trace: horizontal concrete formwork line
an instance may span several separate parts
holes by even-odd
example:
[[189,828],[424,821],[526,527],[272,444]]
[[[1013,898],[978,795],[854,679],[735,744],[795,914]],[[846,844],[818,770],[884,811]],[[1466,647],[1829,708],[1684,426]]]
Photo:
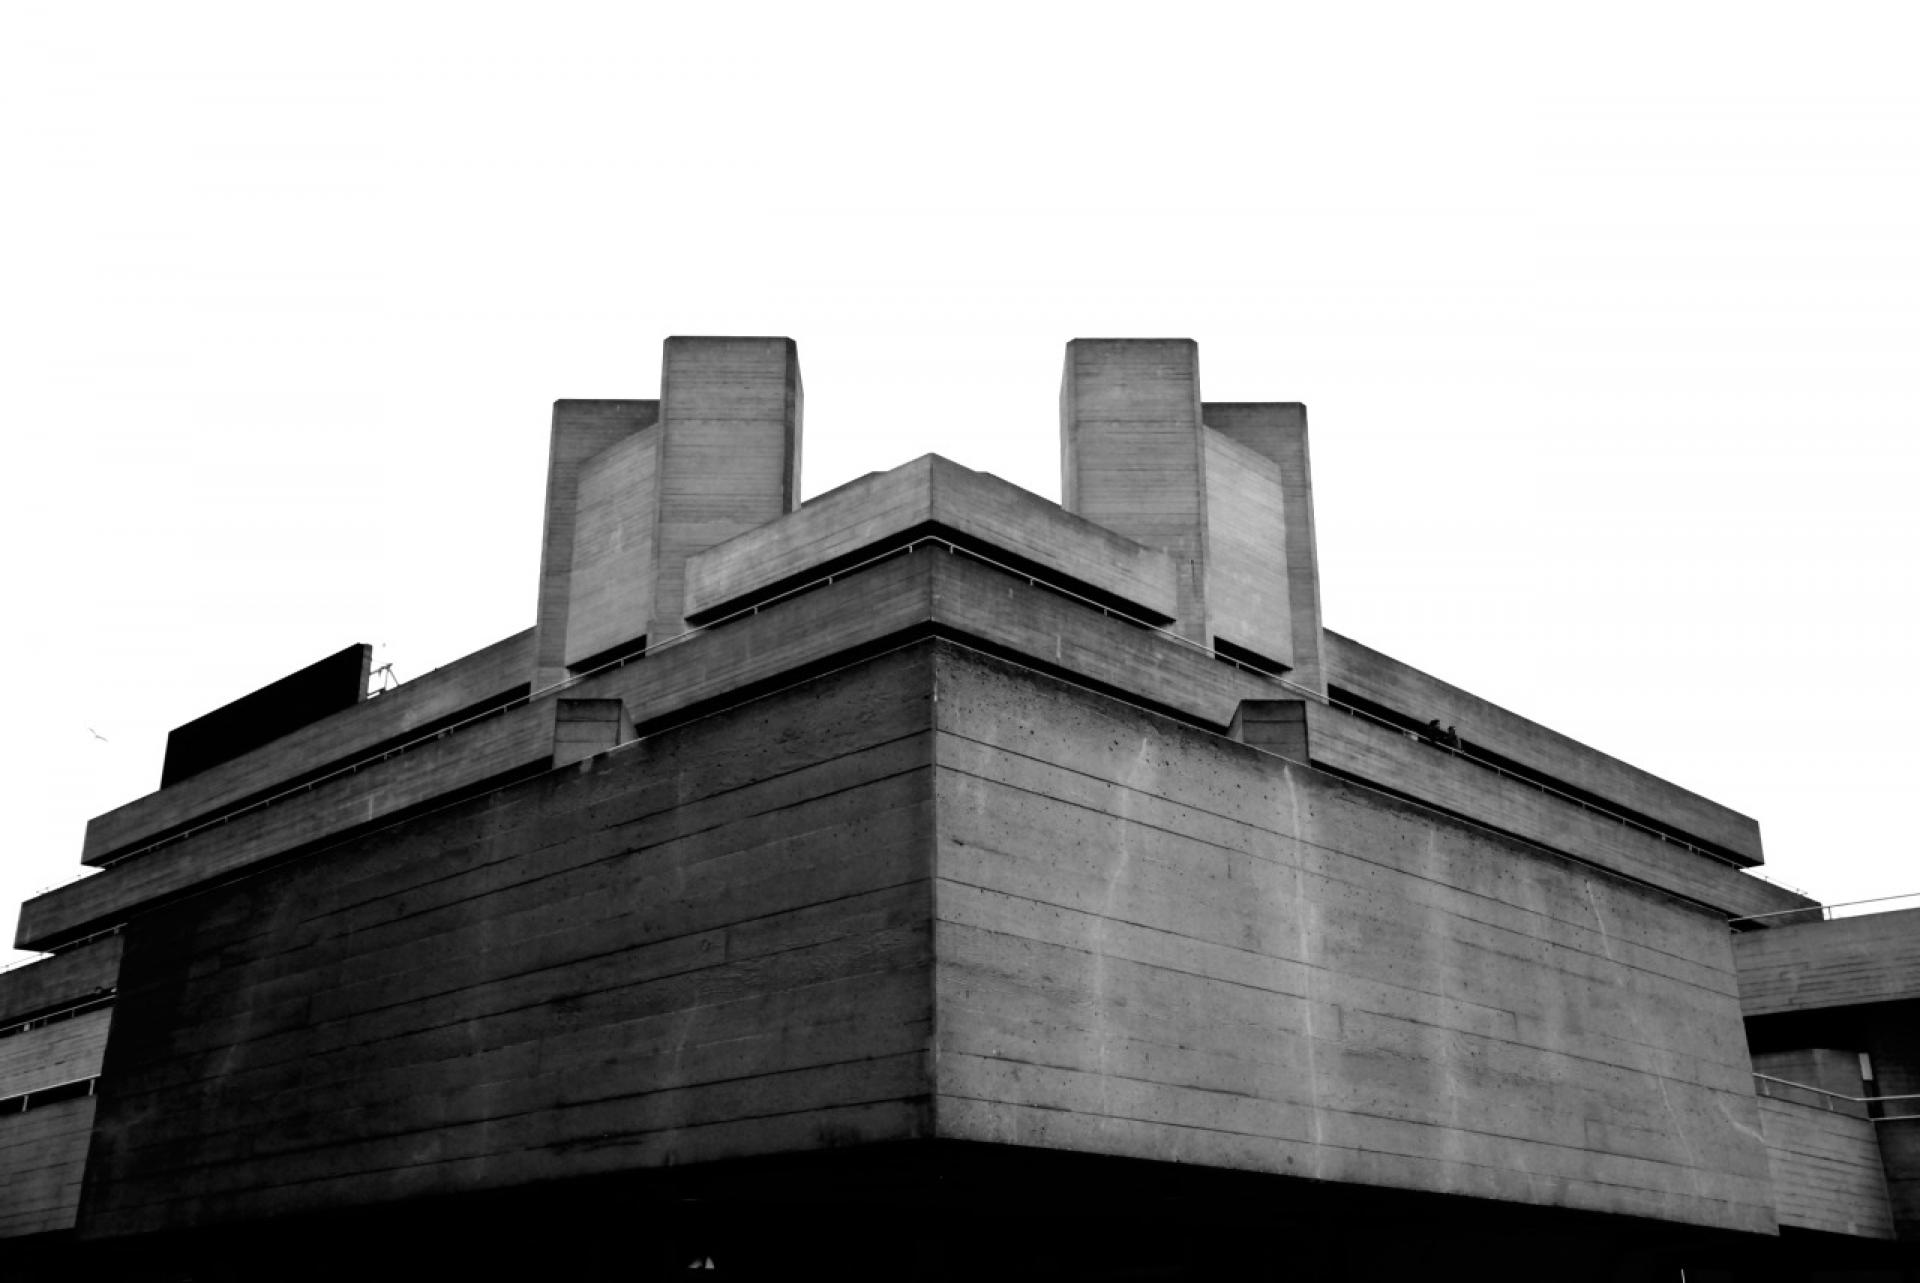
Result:
[[[1092,920],[1096,916],[1050,902],[1044,906],[1064,921],[1055,936],[1033,936],[1034,926],[997,927],[969,910],[967,893],[982,895],[984,888],[940,878],[941,921],[997,934],[1009,942],[1038,940],[1081,956],[1087,965],[1131,969],[1241,988],[1250,997],[1268,1000],[1257,1008],[1265,1031],[1311,1038],[1314,1027],[1350,1032],[1353,1024],[1363,1021],[1372,1029],[1399,1029],[1416,1042],[1423,1036],[1442,1037],[1462,1051],[1496,1050],[1543,1063],[1676,1077],[1744,1097],[1753,1093],[1743,1047],[1738,1058],[1710,1059],[1675,1047],[1672,1041],[1649,1041],[1639,1028],[1593,1034],[1602,1044],[1582,1050],[1542,1050],[1538,1042],[1521,1037],[1520,1013],[1464,999],[1459,991],[1407,987],[1358,978],[1322,964],[1257,956],[1265,964],[1284,963],[1288,977],[1298,988],[1271,988],[1209,970],[1143,958],[1128,946],[1132,934],[1144,935],[1156,929],[1100,919],[1102,949],[1096,952],[1075,941],[1070,929],[1075,920]],[[1703,1006],[1690,1014],[1703,1019],[1715,1014]],[[1271,999],[1286,1000],[1298,1006],[1275,1008]],[[1506,1019],[1462,1019],[1461,1013]],[[1341,980],[1337,989],[1318,977]]]

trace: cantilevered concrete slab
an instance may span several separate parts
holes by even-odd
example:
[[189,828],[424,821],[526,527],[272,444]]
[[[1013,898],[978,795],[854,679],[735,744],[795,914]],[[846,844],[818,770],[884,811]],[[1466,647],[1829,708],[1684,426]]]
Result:
[[930,454],[888,472],[864,477],[805,505],[800,511],[688,558],[686,616],[700,624],[927,535],[947,538],[1014,568],[1043,570],[1049,583],[1077,590],[1144,623],[1169,624],[1177,608],[1176,571],[1169,555],[1135,542],[999,479]]
[[1799,923],[1744,933],[1736,941],[1743,1007],[1747,1017],[1920,999],[1920,908],[1825,921]]
[[1731,863],[1749,867],[1763,862],[1760,828],[1754,819],[1596,750],[1329,629],[1324,633],[1326,682],[1342,700],[1403,718],[1411,727],[1424,727],[1433,720],[1456,728],[1469,753],[1506,760],[1556,782],[1566,792],[1590,795],[1614,811],[1641,816],[1715,851]]

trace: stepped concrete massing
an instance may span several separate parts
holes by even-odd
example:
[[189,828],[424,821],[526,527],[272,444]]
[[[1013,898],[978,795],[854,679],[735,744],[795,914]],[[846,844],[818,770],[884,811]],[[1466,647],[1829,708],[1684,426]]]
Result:
[[1836,1278],[1910,1268],[1920,1167],[1920,934],[1912,914],[1837,921],[1748,871],[1762,861],[1757,823],[1323,628],[1303,407],[1204,402],[1191,341],[1081,340],[1068,345],[1061,404],[1064,507],[932,455],[798,504],[802,384],[790,339],[668,339],[659,400],[556,402],[534,627],[378,696],[249,697],[247,718],[203,718],[163,788],[91,821],[81,857],[94,873],[24,904],[17,943],[50,956],[0,975],[0,1243],[21,1277],[210,1278],[445,1275],[662,1278],[696,1267],[740,1277]]

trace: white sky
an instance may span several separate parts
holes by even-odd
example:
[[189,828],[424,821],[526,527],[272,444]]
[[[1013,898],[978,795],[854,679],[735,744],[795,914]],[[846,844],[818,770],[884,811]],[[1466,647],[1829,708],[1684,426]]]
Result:
[[671,333],[791,334],[807,379],[805,493],[933,451],[1057,498],[1057,390],[1063,342],[1078,335],[1196,337],[1208,399],[1308,402],[1328,626],[1761,819],[1773,877],[1830,900],[1920,890],[1904,817],[1920,762],[1920,693],[1909,657],[1920,546],[1920,101],[1903,7],[1726,5],[1424,6],[400,6],[49,5],[14,2],[0,17],[0,408],[5,424],[6,671],[13,672],[0,925],[24,895],[74,876],[85,819],[156,786],[166,730],[356,640],[408,678],[531,623],[551,400],[656,395],[660,340]]

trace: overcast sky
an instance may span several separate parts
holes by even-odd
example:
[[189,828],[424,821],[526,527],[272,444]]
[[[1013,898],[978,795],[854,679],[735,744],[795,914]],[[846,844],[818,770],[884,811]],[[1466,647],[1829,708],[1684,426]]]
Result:
[[1920,694],[1910,656],[1920,544],[1920,98],[1902,6],[1737,6],[1527,5],[408,6],[82,5],[13,3],[0,12],[0,409],[5,413],[6,669],[13,677],[0,924],[23,896],[74,876],[85,819],[156,787],[166,730],[356,640],[409,678],[532,623],[550,402],[559,397],[654,397],[667,334],[787,334],[799,341],[806,388],[805,494],[933,451],[1058,498],[1057,393],[1063,344],[1075,335],[1197,338],[1207,398],[1308,403],[1327,625],[1761,820],[1771,877],[1829,900],[1920,890],[1906,819],[1920,760]]

